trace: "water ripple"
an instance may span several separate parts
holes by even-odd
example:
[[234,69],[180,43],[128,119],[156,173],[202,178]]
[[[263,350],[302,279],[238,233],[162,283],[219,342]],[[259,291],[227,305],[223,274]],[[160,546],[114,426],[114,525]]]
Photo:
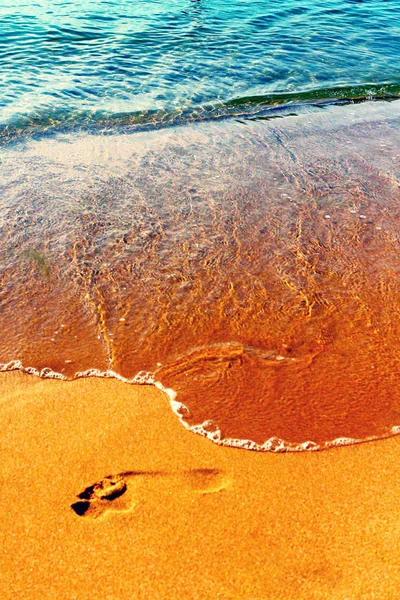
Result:
[[325,97],[332,88],[400,85],[397,57],[400,51],[400,2],[384,2],[339,0],[311,1],[303,7],[293,0],[283,2],[260,0],[222,2],[207,0],[162,0],[150,3],[143,0],[133,3],[127,0],[64,2],[56,0],[29,0],[16,7],[7,2],[0,7],[0,124],[12,127],[17,122],[33,123],[39,114],[56,111],[70,122],[70,114],[83,111],[106,114],[110,120],[114,115],[151,111],[169,112],[189,110],[193,113],[235,98],[312,93]]

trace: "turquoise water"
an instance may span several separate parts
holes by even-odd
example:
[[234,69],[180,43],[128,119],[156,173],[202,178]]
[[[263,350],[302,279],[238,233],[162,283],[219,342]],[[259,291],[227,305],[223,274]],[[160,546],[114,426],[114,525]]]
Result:
[[254,114],[271,105],[284,103],[393,97],[400,96],[400,2],[396,0],[331,0],[327,1],[269,0],[106,0],[3,0],[0,6],[0,130],[6,138],[23,130],[36,131],[78,128],[150,125],[223,116]]

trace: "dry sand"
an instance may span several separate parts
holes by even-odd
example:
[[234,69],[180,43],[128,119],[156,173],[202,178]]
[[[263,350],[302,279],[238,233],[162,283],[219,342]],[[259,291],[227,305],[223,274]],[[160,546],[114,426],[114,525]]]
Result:
[[[400,477],[397,470],[400,457],[400,438],[315,453],[272,455],[220,447],[184,429],[170,409],[167,396],[151,386],[132,386],[113,380],[90,379],[67,382],[43,380],[16,372],[0,375],[1,481],[0,520],[0,579],[2,600],[99,598],[103,600],[172,599],[310,600],[315,599],[397,599],[400,587]],[[71,508],[79,493],[110,475],[125,474],[126,492],[113,500],[101,500],[101,487],[92,488],[93,499],[85,516],[78,516]]]

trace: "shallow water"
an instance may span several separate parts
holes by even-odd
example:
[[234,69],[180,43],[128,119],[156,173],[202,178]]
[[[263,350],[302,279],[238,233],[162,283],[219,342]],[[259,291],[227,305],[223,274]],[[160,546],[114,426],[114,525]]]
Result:
[[78,134],[25,142],[2,149],[0,182],[2,187],[0,324],[2,332],[0,363],[19,360],[24,367],[48,368],[69,378],[88,369],[111,370],[128,379],[143,371],[177,393],[175,407],[185,423],[223,443],[232,439],[251,440],[266,449],[293,448],[311,440],[319,448],[341,437],[343,442],[390,435],[400,423],[399,358],[400,329],[399,246],[400,102],[374,103],[324,109],[302,108],[303,114],[276,120],[252,120],[188,125],[150,132],[109,136]]

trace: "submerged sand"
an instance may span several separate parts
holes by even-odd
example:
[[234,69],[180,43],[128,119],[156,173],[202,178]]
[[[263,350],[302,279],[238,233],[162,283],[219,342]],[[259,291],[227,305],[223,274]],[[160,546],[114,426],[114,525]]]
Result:
[[[3,599],[69,599],[100,598],[109,600],[164,599],[209,599],[274,600],[395,598],[400,587],[400,481],[396,466],[400,458],[400,438],[313,453],[275,455],[221,447],[184,429],[170,408],[166,394],[151,386],[135,386],[112,380],[92,378],[70,382],[50,381],[15,372],[0,375],[1,480],[0,523],[0,580]],[[119,475],[127,489],[112,501],[95,497],[86,513],[79,517],[70,506],[78,500],[77,495],[110,475]]]
[[400,101],[318,108],[309,106],[295,116],[275,120],[216,121],[130,135],[119,130],[113,136],[81,133],[31,140],[12,146],[2,153],[0,186],[3,190],[0,224],[4,241],[0,249],[0,331],[0,371],[17,358],[25,368],[50,369],[70,378],[87,369],[111,370],[129,379],[148,370],[188,408],[184,418],[191,427],[207,421],[226,439],[251,440],[260,445],[273,438],[292,447],[311,441],[320,447],[338,438],[361,439],[391,435],[393,427],[400,427],[400,265],[399,261]]

